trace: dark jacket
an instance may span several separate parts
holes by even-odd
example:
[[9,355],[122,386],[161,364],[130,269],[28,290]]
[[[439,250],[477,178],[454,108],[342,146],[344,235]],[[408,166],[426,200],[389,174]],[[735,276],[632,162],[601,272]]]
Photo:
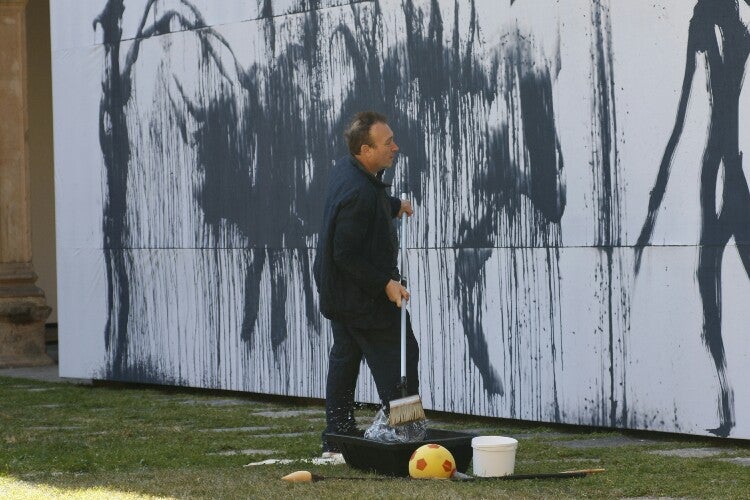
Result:
[[399,319],[399,309],[388,300],[384,290],[389,280],[398,278],[397,260],[398,242],[393,221],[400,208],[400,199],[389,195],[385,190],[391,186],[382,182],[380,176],[373,176],[352,156],[347,156],[336,162],[329,176],[323,219],[314,266],[314,275],[320,297],[320,310],[325,317],[335,321],[340,321],[352,327],[372,329],[390,326]]

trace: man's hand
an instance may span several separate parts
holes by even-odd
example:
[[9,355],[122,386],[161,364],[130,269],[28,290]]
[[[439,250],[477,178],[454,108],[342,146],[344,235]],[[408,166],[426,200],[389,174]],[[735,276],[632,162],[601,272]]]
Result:
[[394,303],[400,308],[402,305],[402,299],[408,302],[410,295],[406,288],[404,287],[398,282],[394,280],[390,280],[385,288],[385,292],[389,300]]
[[413,215],[413,209],[410,201],[408,200],[401,200],[401,206],[397,215],[397,219],[398,217],[400,219],[403,213],[406,213],[409,217]]

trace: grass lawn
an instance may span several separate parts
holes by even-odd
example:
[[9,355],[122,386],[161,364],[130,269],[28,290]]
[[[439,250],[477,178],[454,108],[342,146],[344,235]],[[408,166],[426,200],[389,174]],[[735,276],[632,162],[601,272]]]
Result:
[[[750,468],[726,459],[750,457],[750,443],[660,434],[613,431],[428,413],[434,427],[457,430],[483,429],[482,434],[520,436],[515,473],[556,472],[573,469],[605,468],[607,472],[580,479],[465,482],[393,479],[369,475],[345,466],[315,465],[304,463],[242,467],[247,463],[272,458],[308,459],[320,455],[319,434],[324,424],[323,403],[181,389],[102,386],[78,386],[0,377],[0,498],[143,498],[147,497],[210,498],[367,498],[374,497],[455,498],[534,498],[631,497],[750,498]],[[288,484],[279,478],[301,468],[325,476],[370,476],[366,481],[330,480],[307,484]],[[713,457],[691,458],[658,455],[653,451],[708,447]],[[562,446],[563,441],[612,439],[631,438],[630,444],[617,446]],[[361,425],[370,422],[375,411],[367,406],[357,413]]]

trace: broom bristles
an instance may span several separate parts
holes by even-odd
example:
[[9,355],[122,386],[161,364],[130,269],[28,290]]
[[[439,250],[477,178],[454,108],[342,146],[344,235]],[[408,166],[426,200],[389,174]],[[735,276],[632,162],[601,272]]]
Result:
[[419,394],[406,397],[390,401],[389,424],[392,427],[422,420],[426,418]]

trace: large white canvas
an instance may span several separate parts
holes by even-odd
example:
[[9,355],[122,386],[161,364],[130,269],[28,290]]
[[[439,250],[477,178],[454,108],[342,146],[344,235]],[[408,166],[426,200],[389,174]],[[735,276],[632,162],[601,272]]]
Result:
[[[346,153],[340,132],[353,111],[374,106],[390,115],[402,153],[392,174],[393,193],[407,189],[418,213],[410,222],[408,270],[414,300],[410,307],[421,348],[421,390],[427,408],[522,419],[750,438],[750,395],[740,383],[749,375],[750,347],[745,330],[750,276],[740,257],[750,243],[740,232],[731,237],[713,277],[720,276],[720,324],[705,342],[706,250],[725,246],[717,240],[702,244],[701,179],[715,90],[707,82],[709,59],[698,53],[686,114],[671,161],[670,177],[645,247],[639,243],[659,168],[676,124],[689,44],[688,27],[704,1],[635,1],[575,0],[562,5],[529,1],[382,0],[374,2],[125,0],[122,16],[112,14],[117,2],[52,1],[54,104],[60,310],[61,368],[62,375],[323,397],[330,336],[328,321],[320,317],[311,273],[326,177],[332,161]],[[742,179],[733,178],[729,196],[721,189],[727,170],[723,165],[717,175],[717,211],[742,196]],[[739,152],[748,147],[748,95],[743,89],[737,102]],[[750,15],[745,1],[726,0],[724,20],[734,15],[740,24]],[[358,384],[358,399],[375,402],[377,395],[365,369]],[[722,366],[707,346],[723,346]],[[749,166],[741,164],[746,189]]]

